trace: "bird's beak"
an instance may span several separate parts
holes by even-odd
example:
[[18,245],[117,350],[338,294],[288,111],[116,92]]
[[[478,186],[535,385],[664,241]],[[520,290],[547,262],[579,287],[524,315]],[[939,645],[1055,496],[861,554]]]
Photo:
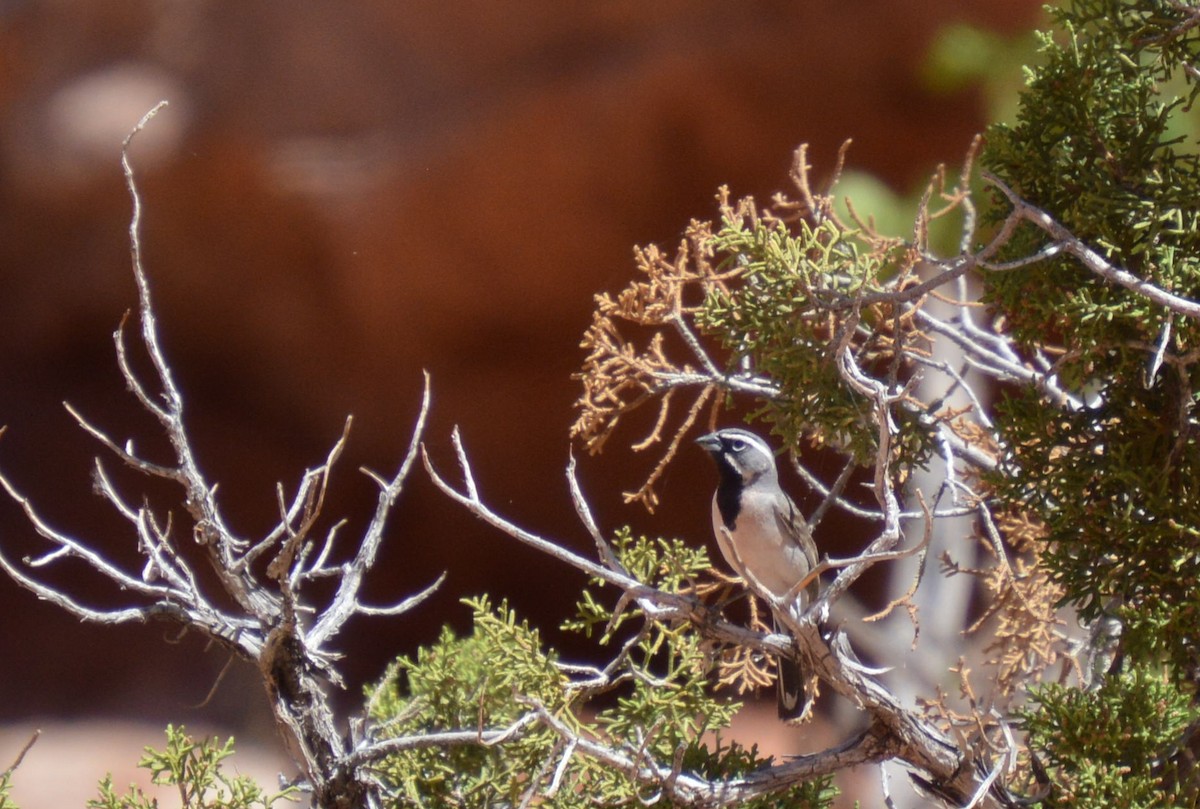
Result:
[[710,433],[696,439],[695,443],[704,449],[710,452],[715,452],[719,450],[721,446],[720,439],[716,433]]

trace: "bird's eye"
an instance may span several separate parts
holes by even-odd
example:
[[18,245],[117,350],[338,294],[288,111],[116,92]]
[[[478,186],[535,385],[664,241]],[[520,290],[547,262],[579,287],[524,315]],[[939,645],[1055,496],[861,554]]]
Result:
[[745,441],[736,438],[729,441],[729,448],[734,452],[742,452],[746,447]]

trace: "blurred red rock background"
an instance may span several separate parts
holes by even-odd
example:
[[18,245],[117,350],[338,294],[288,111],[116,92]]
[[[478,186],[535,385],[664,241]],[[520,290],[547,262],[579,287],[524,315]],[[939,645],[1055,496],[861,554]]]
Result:
[[[91,458],[100,448],[77,429],[60,404],[66,399],[117,437],[162,454],[165,444],[117,376],[110,334],[135,300],[126,239],[130,206],[118,165],[121,138],[159,98],[171,101],[132,149],[145,201],[144,242],[165,345],[182,387],[202,463],[238,529],[253,536],[274,520],[276,481],[294,486],[303,468],[320,461],[350,412],[355,424],[327,514],[351,518],[343,542],[361,528],[376,491],[356,467],[392,470],[402,456],[417,409],[423,368],[432,373],[434,402],[427,440],[442,467],[450,471],[449,430],[459,424],[487,500],[523,525],[587,548],[562,482],[582,332],[589,323],[593,292],[620,289],[632,275],[631,246],[652,241],[671,246],[691,217],[711,217],[718,185],[762,198],[784,187],[793,148],[809,141],[818,176],[828,171],[840,141],[853,136],[852,164],[907,192],[940,161],[956,164],[986,117],[974,92],[940,95],[923,89],[919,68],[936,31],[961,20],[1012,34],[1035,24],[1039,0],[819,2],[393,2],[259,4],[11,1],[0,3],[0,419],[0,466],[57,527],[88,537],[113,558],[132,559],[130,532],[90,491]],[[197,709],[227,660],[192,636],[170,644],[164,626],[87,627],[0,577],[0,722],[99,715],[223,725],[244,734],[273,736],[259,688],[247,668],[237,664],[208,705]],[[347,633],[349,699],[394,656],[432,639],[445,620],[465,629],[460,597],[490,591],[552,628],[571,605],[582,578],[482,527],[439,494],[417,469],[397,513],[367,595],[377,604],[396,600],[449,570],[447,583],[429,605],[400,619],[361,619]],[[621,505],[620,492],[637,486],[655,459],[614,453],[583,461],[581,475],[608,528],[621,524],[708,541],[709,468],[676,463],[662,488],[664,507],[653,517]],[[0,544],[10,559],[37,552],[40,545],[15,506],[0,501]],[[123,595],[68,564],[51,575],[92,605],[123,605]],[[547,640],[579,655],[584,648],[550,629]],[[138,481],[125,476],[123,489],[137,501]]]

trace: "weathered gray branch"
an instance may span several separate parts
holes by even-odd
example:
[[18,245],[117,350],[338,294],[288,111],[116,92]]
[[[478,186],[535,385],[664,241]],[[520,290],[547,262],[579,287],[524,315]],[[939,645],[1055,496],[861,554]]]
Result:
[[1110,262],[1045,212],[1022,199],[1005,183],[990,173],[982,172],[984,179],[1001,191],[1013,207],[1012,216],[1019,220],[1028,221],[1048,234],[1053,241],[1038,257],[1044,257],[1057,252],[1066,252],[1074,256],[1089,270],[1103,279],[1124,287],[1169,310],[1192,319],[1200,319],[1200,302],[1177,295],[1137,276],[1128,270]]
[[[416,458],[430,403],[428,376],[409,449],[395,477],[380,483],[379,504],[351,560],[337,566],[328,563],[339,522],[333,525],[319,544],[313,533],[321,515],[328,479],[346,441],[345,430],[320,465],[305,472],[290,503],[278,488],[280,521],[264,538],[252,544],[234,532],[217,504],[216,489],[201,472],[184,420],[184,403],[159,340],[149,281],[142,264],[140,228],[142,204],[128,152],[134,138],[165,105],[165,101],[149,112],[126,138],[120,157],[132,206],[130,229],[131,264],[137,289],[140,345],[151,361],[153,384],[148,384],[132,370],[123,322],[114,335],[119,370],[137,402],[154,417],[170,442],[172,462],[151,461],[139,454],[131,441],[119,442],[68,404],[67,409],[83,430],[126,466],[145,476],[169,480],[182,488],[180,501],[192,524],[180,532],[169,518],[157,519],[148,501],[138,507],[120,492],[99,458],[94,470],[97,491],[127,523],[143,562],[140,572],[128,571],[96,549],[99,545],[54,529],[4,474],[0,474],[0,488],[21,507],[34,530],[50,546],[47,551],[20,564],[0,552],[0,567],[19,585],[81,619],[101,624],[164,620],[199,633],[257,666],[287,747],[302,770],[317,806],[350,809],[374,804],[377,784],[371,774],[358,768],[353,755],[356,743],[340,731],[327,691],[329,681],[339,682],[332,645],[351,616],[397,615],[420,605],[444,579],[390,606],[369,606],[360,600],[362,582],[375,561],[392,510]],[[79,560],[134,602],[126,607],[92,607],[79,602],[66,588],[40,580],[36,571],[71,557]],[[306,601],[301,587],[312,578],[336,578],[336,593],[323,605]],[[198,563],[207,564],[213,576],[198,576]],[[311,629],[300,620],[300,615],[316,615]]]
[[[820,616],[868,567],[919,551],[921,546],[904,551],[893,551],[899,536],[900,509],[885,465],[877,480],[883,481],[877,494],[886,513],[884,530],[859,559],[847,561],[834,584],[826,587],[817,603],[800,616],[751,579],[747,584],[776,609],[795,639],[779,634],[761,634],[719,618],[691,597],[658,590],[630,577],[619,565],[597,527],[576,480],[573,465],[568,465],[568,480],[579,517],[595,540],[603,563],[593,562],[496,514],[480,495],[457,430],[453,439],[463,479],[462,490],[450,485],[425,457],[426,468],[437,486],[477,517],[511,537],[593,577],[619,587],[652,621],[690,621],[704,637],[788,656],[798,654],[817,663],[815,669],[834,690],[870,714],[869,728],[837,748],[768,767],[747,778],[709,783],[693,775],[674,772],[668,762],[651,763],[595,740],[580,738],[543,710],[536,713],[539,720],[559,733],[583,755],[589,755],[648,784],[662,786],[665,795],[688,806],[729,806],[853,764],[895,759],[903,761],[944,792],[961,798],[964,805],[979,791],[979,807],[1007,806],[1004,790],[983,784],[983,778],[964,762],[973,761],[968,751],[962,751],[919,715],[907,709],[857,660],[841,630],[826,638],[820,631]],[[883,408],[894,406],[899,394],[871,388]],[[612,670],[591,672],[590,688],[605,682]],[[886,443],[879,457],[887,458]]]

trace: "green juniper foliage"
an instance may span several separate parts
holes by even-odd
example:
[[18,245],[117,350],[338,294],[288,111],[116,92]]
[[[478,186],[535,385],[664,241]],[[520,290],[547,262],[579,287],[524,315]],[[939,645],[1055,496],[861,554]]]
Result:
[[[234,754],[232,737],[222,743],[214,739],[196,740],[185,732],[185,728],[167,725],[167,747],[161,751],[148,747],[138,766],[149,771],[153,784],[177,786],[182,809],[268,809],[281,800],[296,800],[296,792],[292,787],[275,794],[268,794],[250,778],[242,775],[230,776],[223,771],[223,762]],[[123,794],[117,793],[110,773],[99,783],[99,797],[87,802],[88,809],[156,809],[158,801],[147,796],[140,787],[133,785]]]
[[[867,237],[857,230],[844,230],[829,219],[815,226],[802,218],[787,224],[775,218],[752,216],[724,206],[721,227],[710,244],[723,267],[740,266],[744,281],[734,289],[714,289],[697,315],[697,323],[728,350],[732,368],[748,357],[755,369],[771,379],[781,392],[752,415],[770,420],[787,445],[797,446],[802,438],[818,444],[832,444],[865,465],[872,463],[878,443],[878,429],[872,420],[871,401],[847,388],[829,355],[831,329],[849,328],[843,322],[831,323],[828,307],[833,300],[849,303],[858,296],[879,292],[899,272],[906,255],[897,242]],[[863,307],[862,320],[871,333],[866,337],[850,335],[847,339],[862,340],[861,356],[887,373],[895,354],[890,307]],[[897,410],[899,462],[901,466],[923,465],[933,448],[931,431],[913,412]]]
[[[543,652],[538,632],[522,621],[504,604],[493,606],[486,597],[467,602],[474,614],[474,632],[462,639],[445,627],[438,641],[393,664],[381,684],[369,690],[371,713],[384,737],[451,729],[504,728],[528,711],[530,706],[517,701],[516,697],[540,702],[551,714],[572,721],[566,713],[566,677],[554,666],[554,656]],[[379,769],[396,806],[482,806],[519,801],[526,775],[538,771],[543,761],[550,759],[557,739],[551,728],[533,728],[501,746],[465,744],[448,748],[420,748],[393,755]]]
[[1030,707],[1023,712],[1031,751],[1041,757],[1055,788],[1045,805],[1052,806],[1083,806],[1162,807],[1188,805],[1176,791],[1178,787],[1178,764],[1162,755],[1162,739],[1177,739],[1200,715],[1190,696],[1162,677],[1161,673],[1145,667],[1135,667],[1109,679],[1094,692],[1049,683],[1033,690]]
[[[1085,619],[1114,614],[1124,623],[1121,644],[1127,671],[1091,693],[1056,686],[1040,689],[1025,716],[1034,749],[1052,768],[1050,806],[1195,806],[1195,784],[1175,794],[1163,786],[1195,713],[1195,685],[1200,672],[1200,452],[1196,419],[1200,325],[1122,287],[1102,281],[1066,255],[1010,272],[985,274],[986,299],[1002,313],[1023,346],[1055,345],[1058,376],[1086,405],[1073,413],[1047,408],[1034,390],[1005,390],[1000,425],[1007,452],[994,482],[998,497],[1028,506],[1046,525],[1047,565]],[[1079,0],[1053,13],[1057,31],[1042,36],[1043,66],[1029,71],[1018,122],[990,129],[982,162],[1023,198],[1044,210],[1109,261],[1158,286],[1193,300],[1200,295],[1200,173],[1193,106],[1200,86],[1185,75],[1200,59],[1200,31],[1194,6],[1169,0]],[[1045,243],[1045,234],[1026,225],[1008,247],[1009,257],[1027,255]],[[1002,198],[991,210],[996,221],[1008,211]]]
[[[1051,550],[1047,560],[1086,619],[1114,609],[1125,622],[1124,649],[1141,660],[1168,659],[1181,679],[1200,673],[1197,640],[1200,564],[1200,452],[1195,423],[1199,323],[1171,313],[1130,290],[1100,280],[1067,256],[1011,272],[984,274],[988,300],[1006,315],[1014,334],[1025,344],[1058,344],[1058,375],[1087,405],[1076,412],[1054,412],[1041,405],[1035,391],[1009,391],[1002,406],[1004,438],[1009,451],[997,483],[999,496],[1031,506],[1046,524]],[[1200,27],[1188,27],[1186,6],[1172,2],[1082,0],[1054,14],[1060,31],[1043,36],[1044,66],[1030,72],[1018,124],[991,129],[983,162],[1027,201],[1043,209],[1112,262],[1161,287],[1193,299],[1200,291],[1200,169],[1187,115],[1199,86],[1181,83],[1184,67],[1200,58]],[[1045,236],[1029,226],[1009,246],[1013,256],[1034,252]],[[1163,345],[1164,363],[1154,369],[1153,356]],[[992,212],[1001,217],[1007,207],[1001,199]]]
[[0,773],[0,809],[18,809],[17,805],[10,799],[11,785],[11,772]]
[[[746,774],[768,763],[756,750],[720,740],[739,704],[711,693],[711,661],[691,627],[647,622],[637,606],[628,605],[618,617],[604,604],[603,585],[596,582],[583,593],[576,617],[563,626],[590,636],[609,628],[600,640],[622,656],[613,683],[600,685],[587,675],[568,677],[558,665],[558,655],[544,647],[538,632],[505,605],[482,598],[466,600],[473,613],[473,631],[463,638],[446,628],[437,642],[395,662],[381,682],[368,689],[368,708],[386,739],[450,730],[505,729],[535,707],[545,711],[573,733],[631,753],[641,751],[667,763],[681,753],[682,771],[714,779]],[[626,774],[578,749],[571,752],[555,729],[533,724],[494,745],[464,744],[448,748],[414,748],[393,754],[378,767],[393,806],[464,807],[517,806],[532,788],[538,797],[533,805],[566,808],[623,805],[650,798],[654,788],[635,783]],[[681,542],[635,538],[626,530],[617,534],[612,546],[621,562],[639,579],[666,590],[677,591],[710,566],[705,553]],[[835,794],[826,778],[742,805],[758,809],[786,805],[804,809],[829,806]],[[572,753],[552,792],[550,786],[564,754]]]

